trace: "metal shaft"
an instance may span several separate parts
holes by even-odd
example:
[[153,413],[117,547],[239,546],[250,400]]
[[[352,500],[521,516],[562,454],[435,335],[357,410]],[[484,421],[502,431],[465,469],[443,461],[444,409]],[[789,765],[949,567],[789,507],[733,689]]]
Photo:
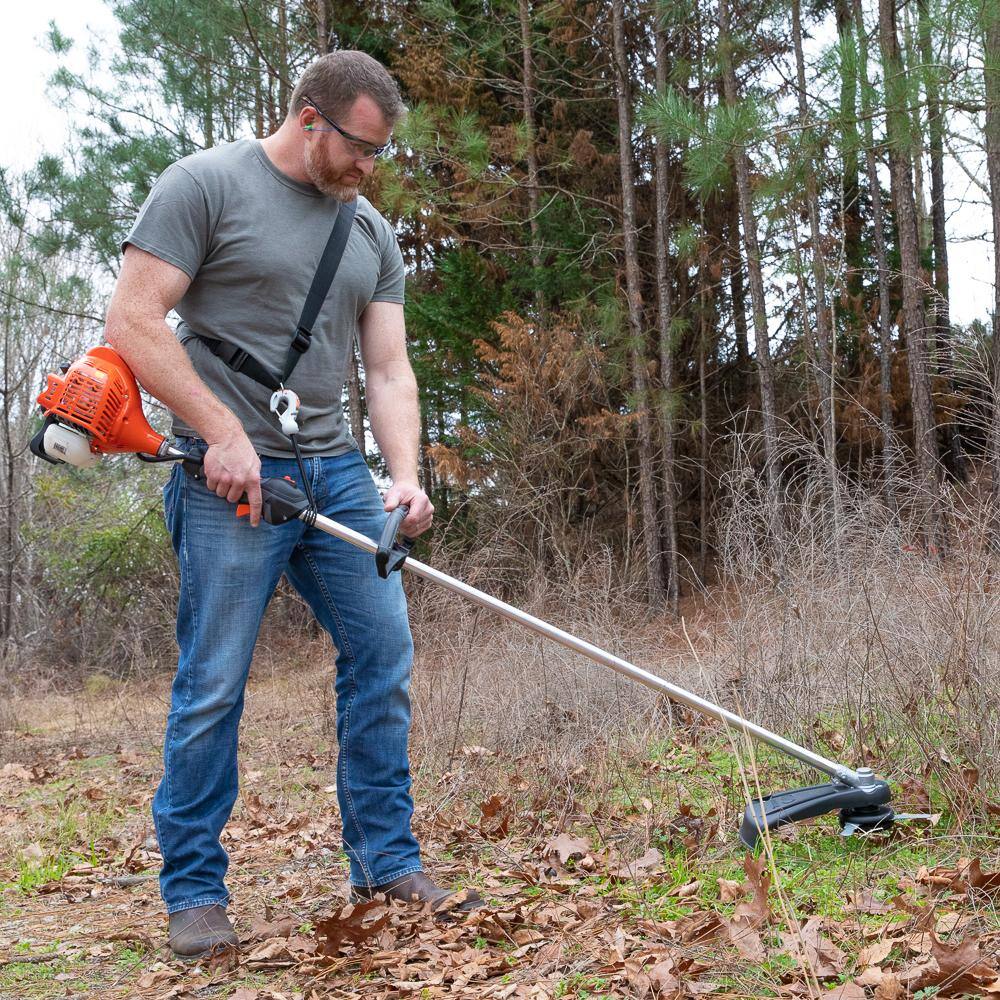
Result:
[[[861,786],[865,780],[857,772],[798,745],[723,708],[601,649],[596,646],[446,574],[409,557],[403,568],[416,575],[435,582],[498,614],[522,625],[634,680],[702,714],[716,719],[767,744],[796,759],[850,785]],[[316,515],[315,527],[372,554],[377,550],[377,544],[366,536],[321,515]]]

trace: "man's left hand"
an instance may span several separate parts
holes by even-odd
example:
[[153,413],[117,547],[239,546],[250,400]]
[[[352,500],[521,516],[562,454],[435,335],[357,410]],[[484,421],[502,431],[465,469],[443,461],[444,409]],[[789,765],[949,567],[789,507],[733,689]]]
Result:
[[401,533],[411,538],[415,538],[430,528],[433,518],[434,508],[426,494],[417,483],[398,482],[393,484],[384,496],[384,510],[389,513],[400,504],[406,504],[409,508],[409,513],[402,523]]

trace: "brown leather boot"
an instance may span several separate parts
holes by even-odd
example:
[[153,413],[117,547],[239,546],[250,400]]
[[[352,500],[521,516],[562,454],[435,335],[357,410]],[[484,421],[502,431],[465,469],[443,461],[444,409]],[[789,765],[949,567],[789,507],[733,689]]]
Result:
[[174,954],[183,958],[202,957],[218,947],[238,947],[239,941],[224,907],[218,903],[181,910],[170,914],[168,930],[169,944]]
[[468,912],[484,905],[484,899],[473,889],[464,890],[465,898],[453,906],[445,906],[447,900],[460,893],[438,887],[424,872],[415,872],[401,877],[391,882],[372,886],[360,886],[352,885],[350,899],[351,903],[371,900],[375,895],[382,894],[394,899],[425,904],[429,904],[432,912],[442,911],[442,915],[451,912]]

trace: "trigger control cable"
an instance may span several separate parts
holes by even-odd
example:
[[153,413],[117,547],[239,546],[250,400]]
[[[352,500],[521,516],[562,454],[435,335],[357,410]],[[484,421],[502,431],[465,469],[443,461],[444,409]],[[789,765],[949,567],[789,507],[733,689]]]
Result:
[[270,400],[269,408],[277,417],[282,431],[290,440],[299,471],[301,482],[311,510],[317,512],[317,507],[311,484],[305,468],[304,462],[297,439],[299,430],[298,415],[301,403],[295,391],[282,387],[273,393]]

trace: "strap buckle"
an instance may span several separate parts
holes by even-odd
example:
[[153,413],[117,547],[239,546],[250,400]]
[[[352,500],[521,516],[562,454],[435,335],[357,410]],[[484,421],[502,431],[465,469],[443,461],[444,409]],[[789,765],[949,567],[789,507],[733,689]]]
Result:
[[290,348],[303,355],[308,349],[310,345],[312,335],[311,331],[300,326],[296,328]]
[[234,371],[239,372],[250,356],[246,349],[238,348],[233,353],[227,363],[230,368]]

